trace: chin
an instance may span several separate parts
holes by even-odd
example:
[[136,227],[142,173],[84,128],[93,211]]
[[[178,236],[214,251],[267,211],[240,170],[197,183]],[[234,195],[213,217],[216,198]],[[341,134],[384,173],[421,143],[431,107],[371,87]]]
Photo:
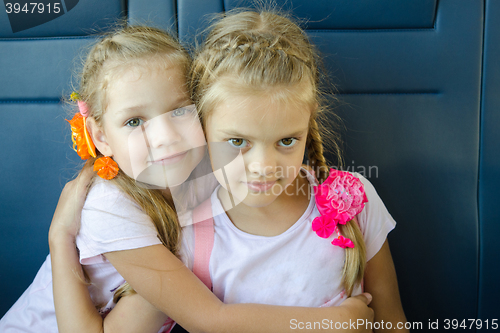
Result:
[[190,174],[189,169],[176,167],[168,169],[166,167],[159,165],[150,165],[142,171],[139,175],[135,175],[134,179],[148,187],[148,184],[151,188],[164,189],[181,184],[186,181]]
[[243,199],[242,202],[246,205],[250,207],[254,207],[256,208],[261,207],[265,207],[273,203],[282,193],[276,193],[276,189],[273,193],[274,186],[271,190],[264,192],[255,192],[249,191]]

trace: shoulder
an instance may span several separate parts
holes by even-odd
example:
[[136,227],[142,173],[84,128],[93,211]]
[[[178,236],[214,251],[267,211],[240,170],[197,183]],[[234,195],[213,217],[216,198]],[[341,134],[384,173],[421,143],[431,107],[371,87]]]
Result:
[[102,180],[95,183],[90,190],[85,202],[82,213],[82,227],[87,223],[92,222],[97,219],[97,224],[102,224],[99,216],[105,217],[108,225],[115,220],[119,223],[123,223],[126,221],[136,224],[151,224],[151,220],[138,203],[116,185],[109,181]]
[[368,202],[370,202],[370,198],[375,199],[379,199],[381,202],[381,200],[375,188],[371,182],[369,180],[359,173],[355,172],[348,172],[350,173],[354,176],[360,180],[363,185],[366,195],[368,199]]
[[160,244],[155,226],[149,215],[133,200],[116,186],[107,180],[96,183],[90,190],[82,212],[80,229],[76,239],[77,246],[80,251],[80,257],[83,264],[90,264],[103,261],[96,257],[107,252],[125,250]]
[[100,179],[96,179],[92,185],[87,195],[86,202],[93,201],[97,201],[104,198],[111,196],[116,197],[120,197],[125,195],[113,182]]
[[80,234],[88,234],[95,238],[98,235],[107,235],[111,233],[118,235],[122,235],[126,234],[131,236],[135,233],[143,232],[147,230],[152,233],[154,229],[154,225],[150,217],[137,202],[111,182],[107,181],[99,181],[90,190],[82,211]]
[[366,245],[367,255],[367,260],[371,259],[378,251],[385,241],[389,232],[395,228],[396,222],[388,211],[372,183],[365,177],[358,173],[351,173],[363,183],[364,189],[368,200],[362,212],[358,214],[358,220],[360,228],[363,234]]
[[364,212],[373,214],[374,211],[381,212],[389,216],[390,216],[382,200],[374,186],[369,180],[362,175],[358,173],[354,172],[355,173],[350,173],[360,180],[363,185],[364,190],[367,197],[368,201],[365,205],[365,208],[362,213]]
[[130,196],[125,193],[116,185],[113,182],[99,179],[92,185],[87,196],[83,210],[101,210],[109,212],[116,211],[114,210],[121,212],[131,210],[142,211],[138,205]]

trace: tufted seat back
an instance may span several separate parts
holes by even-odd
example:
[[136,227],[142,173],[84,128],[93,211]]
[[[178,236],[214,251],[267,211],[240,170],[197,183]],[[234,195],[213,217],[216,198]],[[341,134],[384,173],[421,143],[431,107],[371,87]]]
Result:
[[[500,243],[496,240],[500,233],[500,175],[500,133],[500,2],[492,0],[414,0],[402,1],[380,0],[341,0],[315,1],[275,1],[297,17],[320,52],[331,84],[323,86],[331,97],[332,109],[344,119],[345,169],[362,173],[372,181],[398,225],[389,238],[397,271],[402,300],[408,320],[423,322],[423,331],[428,330],[428,321],[439,319],[492,319],[500,313],[500,294],[496,282],[499,275]],[[64,14],[46,23],[17,32],[11,30],[7,14],[0,10],[0,112],[7,121],[0,133],[3,155],[0,181],[3,186],[0,196],[1,221],[0,226],[0,279],[4,292],[0,305],[0,315],[6,312],[32,280],[48,251],[47,232],[62,186],[78,169],[78,158],[72,150],[68,127],[64,119],[68,117],[62,98],[71,92],[71,76],[75,60],[82,49],[96,38],[93,33],[103,30],[118,19],[125,18],[132,22],[144,22],[175,31],[184,43],[193,44],[196,35],[205,28],[211,15],[242,6],[252,6],[251,1],[231,0],[131,0],[127,1],[65,0]]]

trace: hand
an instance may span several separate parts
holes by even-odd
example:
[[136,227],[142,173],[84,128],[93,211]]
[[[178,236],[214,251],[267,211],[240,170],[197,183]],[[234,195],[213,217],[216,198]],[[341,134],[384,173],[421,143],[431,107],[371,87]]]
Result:
[[81,213],[86,197],[88,188],[94,175],[94,173],[90,167],[84,167],[77,178],[67,183],[64,188],[60,196],[51,224],[49,231],[49,244],[60,237],[70,237],[74,240],[79,230]]
[[[372,295],[368,293],[364,293],[359,295],[350,297],[345,300],[340,306],[348,310],[350,319],[354,322],[358,322],[358,320],[363,320],[363,325],[357,325],[358,332],[364,332],[369,333],[373,331],[367,328],[366,322],[373,322],[374,318],[374,311],[368,306],[372,300]],[[368,324],[368,328],[370,327]]]

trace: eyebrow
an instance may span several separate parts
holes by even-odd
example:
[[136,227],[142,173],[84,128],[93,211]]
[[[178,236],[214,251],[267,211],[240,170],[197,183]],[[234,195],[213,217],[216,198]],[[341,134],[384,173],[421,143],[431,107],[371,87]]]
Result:
[[[171,105],[175,107],[167,112],[169,112],[173,111],[179,108],[185,107],[193,104],[190,100],[183,97],[179,97],[181,98],[176,99]],[[118,110],[118,114],[125,114],[137,112],[148,107],[148,105],[140,104],[141,105],[136,105]],[[182,104],[187,104],[185,105]]]
[[145,105],[136,105],[136,106],[124,108],[117,111],[118,114],[121,114],[134,113],[140,110],[145,108],[147,106]]
[[[250,135],[244,134],[230,129],[226,130],[225,129],[221,129],[220,131],[228,136],[242,137],[245,138],[252,140],[256,139]],[[286,138],[299,136],[303,134],[307,131],[307,127],[306,129],[299,130],[292,133],[287,134],[283,136],[280,137],[285,138]]]

